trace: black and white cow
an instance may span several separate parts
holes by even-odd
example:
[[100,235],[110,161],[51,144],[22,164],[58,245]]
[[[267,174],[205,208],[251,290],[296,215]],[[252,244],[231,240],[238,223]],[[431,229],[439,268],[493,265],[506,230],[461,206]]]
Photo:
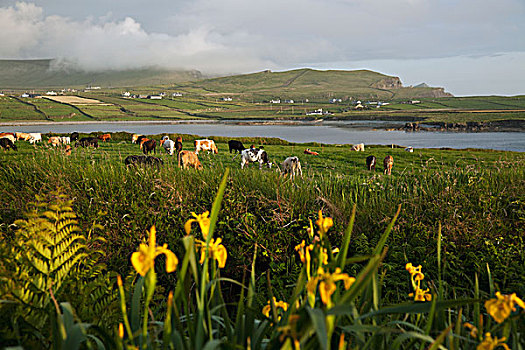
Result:
[[371,171],[375,171],[376,161],[376,157],[372,155],[371,155],[366,158],[366,165],[368,170]]
[[263,149],[253,148],[249,148],[251,149],[246,149],[242,150],[241,155],[241,170],[246,165],[253,162],[259,162],[259,168],[262,169],[263,164],[267,164],[267,168],[271,168],[272,164],[269,160],[266,151]]
[[283,175],[290,174],[290,178],[295,178],[297,172],[302,178],[302,169],[301,164],[298,157],[294,156],[293,156],[285,159],[285,160],[282,164],[282,173]]

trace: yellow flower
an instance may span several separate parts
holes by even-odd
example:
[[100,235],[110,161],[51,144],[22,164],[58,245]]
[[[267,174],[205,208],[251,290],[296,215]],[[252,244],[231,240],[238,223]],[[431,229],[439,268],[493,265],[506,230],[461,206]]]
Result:
[[[274,305],[275,303],[276,310],[279,308],[283,310],[285,312],[287,311],[289,304],[283,301],[277,301],[275,297],[273,297]],[[269,300],[267,305],[263,307],[262,312],[266,317],[269,317],[271,309],[271,304],[270,300]],[[278,316],[279,321],[281,317],[282,316]]]
[[314,247],[313,246],[312,244],[306,246],[304,239],[300,244],[295,247],[295,249],[298,253],[300,257],[301,262],[309,264],[311,260],[310,251],[312,251]]
[[124,327],[122,323],[119,323],[118,334],[120,339],[123,339],[124,337]]
[[318,284],[319,286],[319,291],[321,298],[322,302],[326,305],[330,307],[332,304],[331,297],[337,288],[335,282],[342,280],[344,284],[346,290],[350,288],[353,283],[355,282],[355,278],[349,276],[345,273],[341,273],[341,268],[336,268],[335,273],[324,272],[324,270],[321,266],[318,270],[318,275],[311,280],[307,284],[307,290],[311,295],[315,295]]
[[496,337],[492,338],[491,334],[490,333],[486,333],[485,335],[485,339],[475,348],[478,350],[491,350],[495,349],[500,346],[507,350],[511,350],[505,342],[506,338],[504,337],[503,337],[499,339]]
[[469,323],[464,323],[464,327],[470,330],[470,336],[474,338],[477,338],[478,332],[478,328],[473,325]]
[[413,297],[414,295],[414,301],[431,301],[432,297],[432,296],[429,292],[428,294],[429,289],[424,290],[420,289],[422,288],[416,287],[415,292],[415,294],[410,292],[409,297]]
[[[209,257],[218,261],[219,268],[224,268],[227,258],[227,251],[225,247],[221,244],[222,240],[221,238],[217,238],[217,240],[211,239],[209,243],[208,250]],[[197,244],[201,249],[201,257],[199,263],[204,263],[206,255],[206,242],[201,241],[197,240]]]
[[512,295],[503,295],[499,292],[496,292],[496,299],[490,299],[485,302],[485,307],[488,313],[493,317],[496,322],[501,323],[510,315],[512,311],[516,311],[515,304],[519,305],[521,308],[525,309],[525,303],[513,293]]
[[184,227],[187,234],[191,233],[191,226],[193,222],[197,222],[199,225],[204,239],[206,239],[209,231],[210,225],[210,223],[209,212],[207,211],[202,214],[197,214],[193,212],[190,214],[196,219],[190,219],[186,222]]
[[421,281],[426,277],[421,271],[423,266],[419,265],[416,267],[413,266],[412,263],[407,263],[405,268],[411,275],[411,282],[414,289],[415,293],[411,293],[407,296],[414,297],[414,301],[429,301],[433,298],[429,291],[428,287],[426,290],[421,289]]
[[165,244],[161,247],[156,247],[156,231],[155,226],[152,226],[149,233],[149,245],[142,243],[140,244],[139,251],[133,253],[131,259],[132,264],[135,269],[141,276],[145,276],[148,271],[154,267],[154,259],[161,254],[166,254],[166,271],[169,273],[175,271],[178,264],[178,260],[174,253],[167,249],[167,245]]
[[319,218],[316,222],[319,228],[319,233],[321,237],[333,226],[333,222],[332,218],[328,217],[324,218],[321,210],[319,210]]

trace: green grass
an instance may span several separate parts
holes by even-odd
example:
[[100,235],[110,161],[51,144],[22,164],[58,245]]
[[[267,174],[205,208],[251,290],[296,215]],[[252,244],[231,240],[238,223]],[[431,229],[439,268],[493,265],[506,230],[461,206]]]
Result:
[[[439,221],[443,225],[444,247],[451,284],[466,290],[476,271],[483,275],[486,262],[492,266],[495,280],[502,289],[525,292],[523,275],[518,272],[524,261],[523,244],[525,197],[525,157],[521,153],[466,150],[417,150],[413,153],[382,147],[368,147],[365,153],[349,152],[347,147],[325,146],[308,146],[322,155],[316,158],[303,155],[304,145],[280,145],[261,139],[273,162],[280,163],[288,156],[299,155],[303,166],[304,177],[293,182],[268,169],[259,170],[253,165],[243,171],[239,169],[239,157],[234,161],[227,151],[226,138],[218,138],[219,155],[199,155],[205,169],[201,172],[179,170],[173,157],[160,153],[166,164],[160,170],[146,169],[139,170],[127,169],[122,162],[127,155],[140,153],[137,146],[123,140],[123,134],[114,135],[115,142],[102,143],[99,150],[75,149],[72,156],[66,157],[58,150],[18,143],[20,152],[0,153],[2,169],[0,173],[1,197],[6,206],[0,211],[2,222],[11,223],[35,194],[61,188],[76,199],[75,205],[83,226],[96,221],[104,226],[104,236],[109,243],[104,247],[109,267],[122,273],[129,263],[126,257],[138,244],[144,230],[154,223],[174,246],[182,234],[182,228],[191,211],[202,212],[208,209],[220,178],[226,167],[233,168],[225,198],[223,215],[218,228],[221,234],[239,252],[233,258],[228,273],[238,277],[253,252],[250,247],[257,243],[264,247],[260,264],[268,264],[285,275],[294,271],[290,261],[294,245],[300,242],[302,230],[321,208],[338,222],[330,239],[337,245],[354,203],[359,207],[351,251],[366,255],[384,227],[381,223],[384,217],[392,216],[398,204],[402,204],[402,213],[390,244],[389,262],[384,271],[395,276],[402,273],[388,267],[401,264],[407,259],[431,266],[435,263],[435,231]],[[382,175],[379,169],[372,173],[365,170],[365,155],[374,154],[380,162],[389,153],[395,158],[394,173],[391,177]],[[399,281],[394,278],[389,281],[388,298],[399,299],[404,292],[395,289]],[[276,278],[275,283],[285,286],[289,278]],[[189,147],[194,137],[184,136],[185,147]],[[245,145],[259,142],[245,139]]]
[[12,121],[21,120],[45,120],[45,116],[35,111],[34,107],[23,103],[11,97],[5,96],[0,96],[0,120]]

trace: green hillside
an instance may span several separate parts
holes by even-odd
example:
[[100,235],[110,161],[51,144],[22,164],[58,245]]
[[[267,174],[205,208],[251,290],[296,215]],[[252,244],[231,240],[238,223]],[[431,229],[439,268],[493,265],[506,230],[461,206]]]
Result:
[[372,98],[389,99],[402,98],[443,97],[452,96],[444,92],[443,88],[418,87],[404,88],[399,78],[367,70],[344,71],[340,70],[334,70],[322,71],[310,69],[300,69],[281,72],[264,71],[256,73],[201,80],[185,84],[181,84],[177,87],[191,92],[211,95],[216,94],[240,94],[250,98],[271,98],[314,99],[340,98],[344,100]]
[[114,70],[97,72],[87,72],[78,70],[54,68],[53,60],[49,59],[44,59],[40,60],[0,60],[0,89],[20,89],[62,87],[83,87],[91,85],[105,87],[118,87],[171,84],[175,82],[190,81],[203,78],[199,71],[180,71],[150,68],[118,71]]

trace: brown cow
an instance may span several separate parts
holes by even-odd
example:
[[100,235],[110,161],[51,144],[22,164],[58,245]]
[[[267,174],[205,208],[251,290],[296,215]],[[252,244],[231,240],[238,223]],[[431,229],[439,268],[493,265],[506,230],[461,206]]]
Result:
[[98,139],[104,142],[106,142],[110,140],[111,139],[111,135],[109,134],[103,134],[98,136]]
[[149,140],[148,138],[148,140],[141,142],[141,148],[144,154],[146,155],[151,152],[155,153],[156,147],[156,140]]
[[391,171],[394,163],[394,160],[392,156],[389,155],[385,157],[383,162],[384,164],[384,174],[391,175]]
[[182,151],[178,153],[178,160],[179,166],[183,168],[183,169],[187,169],[188,167],[192,167],[196,169],[200,170],[204,169],[198,158],[197,154],[191,151]]
[[33,136],[32,135],[28,133],[16,132],[16,139],[19,140],[27,141],[31,140]]
[[311,155],[315,155],[315,156],[319,155],[319,153],[314,151],[312,151],[308,148],[307,147],[304,151],[304,154]]

